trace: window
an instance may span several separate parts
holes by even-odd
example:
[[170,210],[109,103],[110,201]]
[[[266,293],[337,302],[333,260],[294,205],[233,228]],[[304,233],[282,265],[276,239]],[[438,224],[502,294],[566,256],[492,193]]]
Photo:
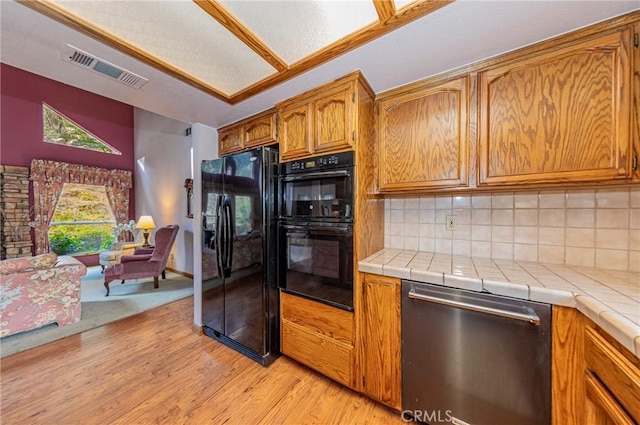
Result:
[[122,155],[119,151],[90,133],[58,112],[48,105],[43,102],[43,126],[44,142],[85,149],[111,154]]
[[93,253],[110,248],[115,240],[112,231],[115,224],[114,215],[109,204],[106,191],[104,186],[66,183],[63,188],[54,212],[49,233],[49,240],[51,251],[61,255]]

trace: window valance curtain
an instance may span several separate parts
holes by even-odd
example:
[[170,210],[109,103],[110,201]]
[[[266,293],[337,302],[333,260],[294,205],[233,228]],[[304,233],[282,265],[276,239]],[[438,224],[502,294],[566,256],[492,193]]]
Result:
[[31,164],[30,179],[33,183],[34,203],[34,225],[36,254],[46,253],[50,251],[48,236],[51,220],[65,183],[71,183],[104,186],[110,205],[115,217],[116,222],[123,222],[128,221],[129,202],[129,194],[132,187],[132,175],[130,171],[115,169],[108,169],[84,165],[45,160],[34,159]]

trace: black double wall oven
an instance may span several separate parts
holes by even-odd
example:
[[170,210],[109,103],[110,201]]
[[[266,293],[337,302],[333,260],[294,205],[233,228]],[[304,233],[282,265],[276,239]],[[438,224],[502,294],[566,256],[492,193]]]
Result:
[[353,312],[353,222],[354,156],[352,151],[282,163],[279,182],[280,201],[279,224],[279,261],[278,284],[283,291],[348,310]]

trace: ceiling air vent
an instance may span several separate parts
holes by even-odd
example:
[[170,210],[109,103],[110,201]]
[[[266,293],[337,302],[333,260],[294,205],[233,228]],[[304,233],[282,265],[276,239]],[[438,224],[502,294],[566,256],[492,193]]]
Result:
[[148,82],[148,79],[114,65],[95,56],[81,50],[68,44],[62,55],[63,60],[70,62],[114,80],[133,88],[139,89]]

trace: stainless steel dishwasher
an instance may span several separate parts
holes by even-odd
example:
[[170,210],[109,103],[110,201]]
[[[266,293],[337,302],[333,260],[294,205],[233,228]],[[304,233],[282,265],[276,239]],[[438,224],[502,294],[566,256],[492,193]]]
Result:
[[551,423],[551,306],[547,304],[404,280],[402,284],[402,349],[403,354],[402,379],[403,419],[432,424],[443,423],[483,425],[546,425]]

